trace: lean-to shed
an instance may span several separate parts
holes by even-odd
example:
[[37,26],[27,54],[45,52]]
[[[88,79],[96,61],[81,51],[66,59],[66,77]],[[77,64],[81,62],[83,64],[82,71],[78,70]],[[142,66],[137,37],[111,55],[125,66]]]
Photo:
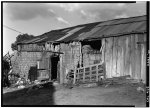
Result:
[[[106,74],[106,78],[116,77],[120,76],[129,75],[133,78],[138,79],[142,79],[144,82],[146,78],[146,46],[147,42],[146,37],[147,37],[146,24],[146,15],[141,16],[126,18],[116,19],[107,21],[91,23],[87,24],[79,25],[72,27],[56,30],[51,31],[38,36],[31,40],[18,43],[18,68],[22,76],[26,78],[30,78],[30,80],[43,79],[43,78],[56,79],[61,83],[65,83],[66,76],[67,72],[71,69],[76,70],[79,68],[91,66],[95,64],[104,63]],[[85,78],[85,72],[82,77]]]

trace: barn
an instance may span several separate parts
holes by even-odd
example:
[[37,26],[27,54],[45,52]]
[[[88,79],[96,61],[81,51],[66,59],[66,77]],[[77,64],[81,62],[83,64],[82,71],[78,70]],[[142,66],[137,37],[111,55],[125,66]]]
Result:
[[136,79],[143,80],[145,83],[146,77],[146,43],[147,45],[146,15],[140,16],[125,18],[116,19],[100,22],[79,25],[67,28],[55,30],[45,33],[30,40],[18,43],[17,68],[15,68],[20,75],[21,76],[32,81],[37,80],[49,79],[50,80],[57,80],[61,84],[66,83],[66,76],[69,70],[74,70],[74,83],[79,82],[90,82],[97,81],[101,78],[109,78],[130,75],[132,79]]

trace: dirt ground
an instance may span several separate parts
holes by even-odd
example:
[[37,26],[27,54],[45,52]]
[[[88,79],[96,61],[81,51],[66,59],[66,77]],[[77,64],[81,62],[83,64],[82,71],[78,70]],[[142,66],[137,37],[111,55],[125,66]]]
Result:
[[142,107],[146,106],[146,97],[145,92],[139,92],[136,90],[138,86],[138,84],[134,84],[116,85],[110,85],[107,87],[102,86],[96,87],[89,87],[91,88],[83,87],[75,87],[71,89],[68,88],[60,85],[53,86],[53,84],[49,84],[51,83],[44,85],[44,87],[40,88],[26,89],[9,93],[7,93],[3,94],[3,105],[134,105],[137,107]]

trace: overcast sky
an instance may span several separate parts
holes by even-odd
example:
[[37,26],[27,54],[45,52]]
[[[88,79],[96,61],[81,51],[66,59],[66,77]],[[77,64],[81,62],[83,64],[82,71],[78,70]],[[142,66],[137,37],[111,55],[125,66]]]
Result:
[[[23,33],[26,33],[31,34],[37,36],[42,34],[51,30],[69,27],[81,24],[89,23],[93,22],[102,21],[118,18],[123,18],[137,16],[145,15],[146,13],[146,3],[144,2],[138,2],[136,3],[107,3],[3,3],[3,24],[19,31]],[[16,38],[19,33],[16,32],[9,29],[5,27],[3,27],[3,54],[6,54],[8,51],[12,53],[11,48],[11,43],[13,43],[16,39]]]

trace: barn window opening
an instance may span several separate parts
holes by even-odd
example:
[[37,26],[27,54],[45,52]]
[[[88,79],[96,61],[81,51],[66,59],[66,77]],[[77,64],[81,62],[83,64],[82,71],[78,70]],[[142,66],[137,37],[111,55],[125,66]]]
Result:
[[100,50],[102,46],[102,41],[100,40],[96,40],[94,41],[83,41],[82,44],[82,62],[81,66],[83,67],[92,65],[96,64],[101,63],[102,59],[102,52]]
[[[101,40],[95,40],[95,41],[84,41],[82,42],[82,49],[83,49],[83,53],[84,53],[84,50],[89,50],[90,51],[91,50],[91,54],[92,52],[94,53],[94,52],[99,52],[102,45],[102,44]],[[93,52],[93,51],[95,51]],[[90,53],[90,52],[89,52]]]

